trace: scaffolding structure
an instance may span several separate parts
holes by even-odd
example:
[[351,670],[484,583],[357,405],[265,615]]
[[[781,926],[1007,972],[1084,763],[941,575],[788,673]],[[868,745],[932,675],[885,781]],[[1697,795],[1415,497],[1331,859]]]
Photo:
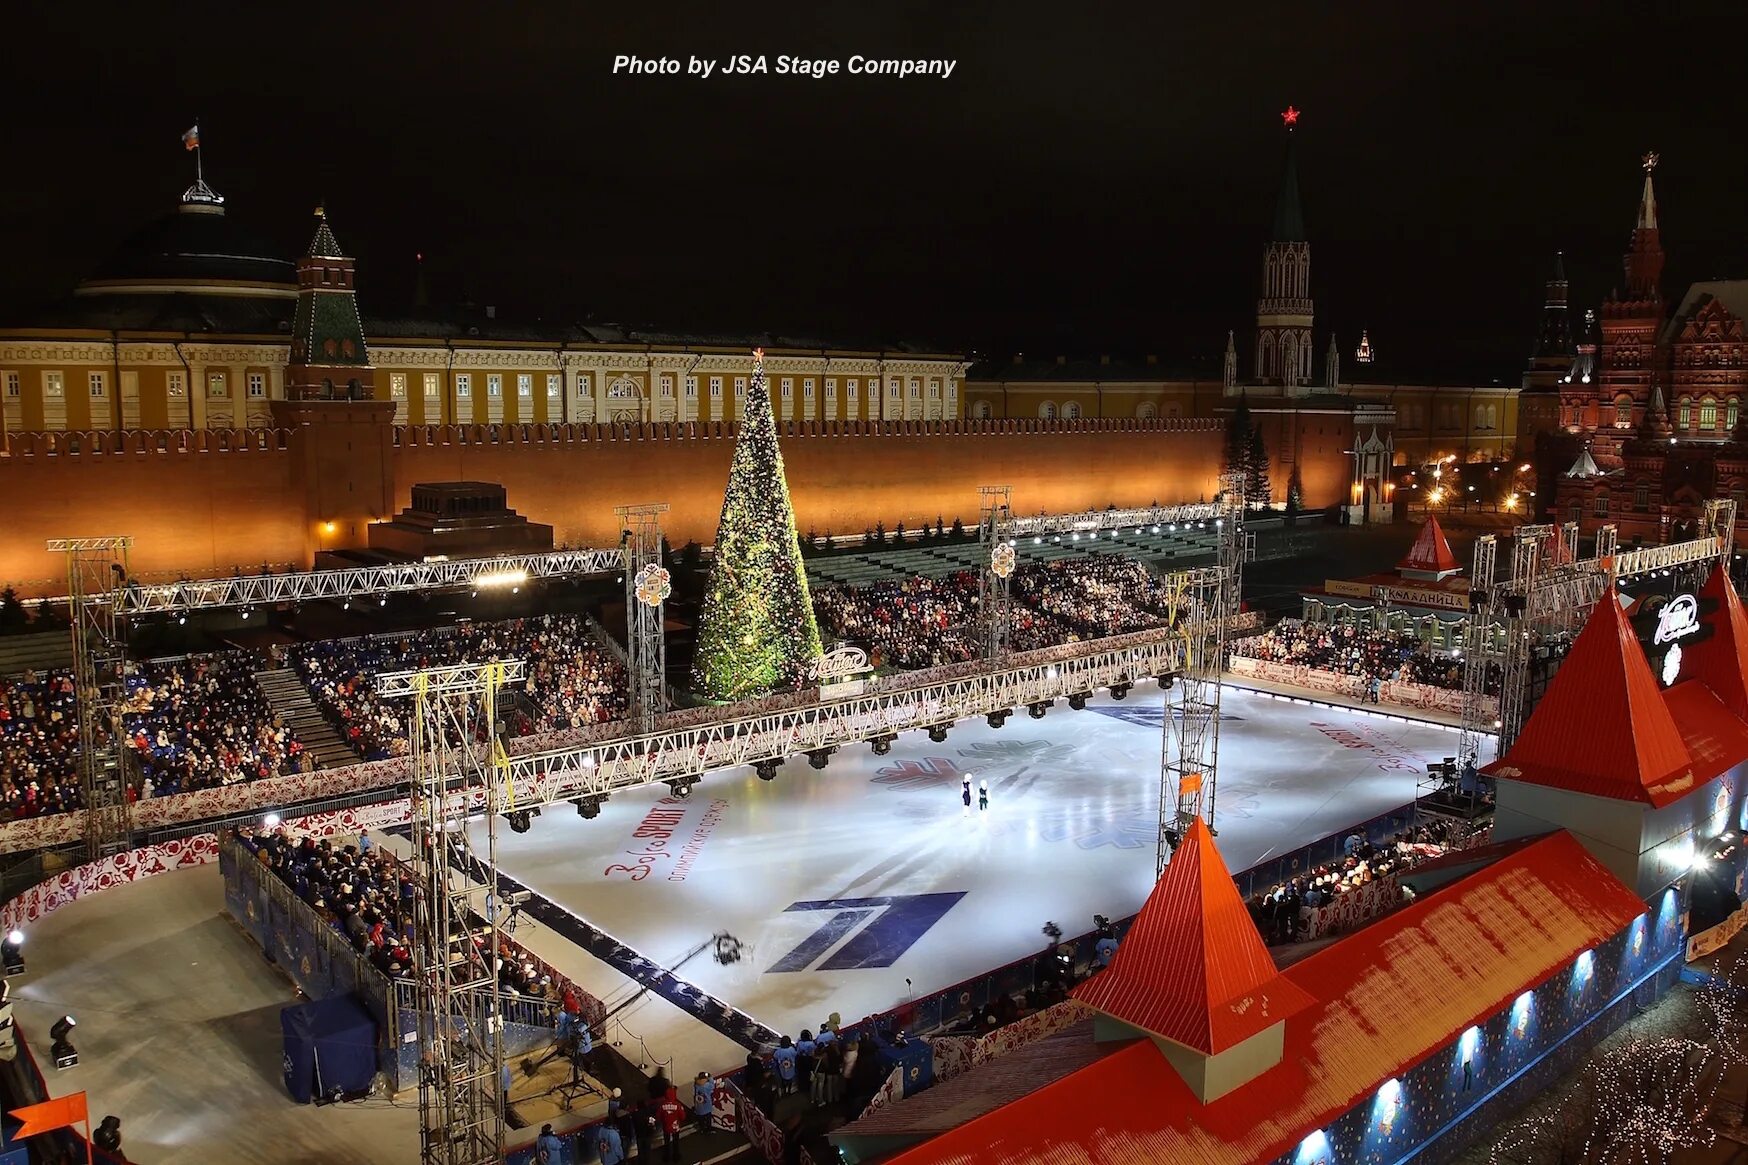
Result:
[[[503,1016],[498,984],[498,911],[489,906],[477,917],[471,906],[476,875],[492,895],[497,888],[496,826],[502,800],[515,807],[497,715],[499,695],[506,685],[526,678],[522,661],[495,661],[380,674],[375,681],[383,697],[412,696],[411,751],[412,864],[417,892],[413,949],[418,1038],[421,1048],[419,1087],[421,1165],[498,1165],[502,1160],[505,1126]],[[484,805],[484,854],[475,850],[465,829],[470,807]]]
[[1222,475],[1217,517],[1217,565],[1168,575],[1169,617],[1183,635],[1184,663],[1167,701],[1163,730],[1156,867],[1156,877],[1162,874],[1180,840],[1197,817],[1205,817],[1212,831],[1215,826],[1221,688],[1230,620],[1240,611],[1243,562],[1253,554],[1253,540],[1244,527],[1243,474]]
[[85,834],[88,858],[94,860],[127,849],[131,830],[126,767],[130,751],[123,747],[120,717],[126,674],[126,621],[121,612],[122,599],[128,587],[127,554],[133,542],[128,536],[49,540],[47,551],[66,554],[81,787],[86,813]]
[[[1599,528],[1591,557],[1579,558],[1578,524],[1522,526],[1514,534],[1511,578],[1495,579],[1497,540],[1492,534],[1477,538],[1471,580],[1471,609],[1464,643],[1465,667],[1458,767],[1479,767],[1507,752],[1529,718],[1534,702],[1533,655],[1554,636],[1579,631],[1597,602],[1618,583],[1644,575],[1692,570],[1699,577],[1715,563],[1728,563],[1733,544],[1735,502],[1726,498],[1705,502],[1702,533],[1695,539],[1627,551],[1619,551],[1617,526]],[[1488,663],[1498,663],[1502,675],[1496,713],[1486,690]],[[1429,778],[1448,784],[1455,774],[1435,770]],[[1494,741],[1493,757],[1482,755],[1490,736]],[[1689,580],[1697,588],[1703,576]]]
[[650,731],[656,717],[667,709],[664,603],[671,591],[671,580],[663,562],[660,518],[670,507],[664,503],[615,507],[621,525],[624,550],[628,672],[630,714],[640,731]]
[[980,596],[979,609],[984,631],[984,658],[991,662],[1000,660],[1007,652],[1011,609],[1011,578],[1015,565],[1013,541],[1008,529],[1011,519],[1011,485],[980,486]]

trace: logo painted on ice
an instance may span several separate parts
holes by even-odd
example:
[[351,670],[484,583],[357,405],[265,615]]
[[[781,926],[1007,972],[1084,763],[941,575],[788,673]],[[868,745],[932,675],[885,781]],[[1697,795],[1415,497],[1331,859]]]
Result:
[[[1127,723],[1150,728],[1163,728],[1165,709],[1160,706],[1132,705],[1100,705],[1089,709],[1098,713]],[[1229,714],[1223,711],[1219,715],[1220,723],[1237,722],[1242,721],[1245,717]],[[1178,716],[1181,720],[1181,711]]]
[[961,774],[955,762],[947,758],[932,757],[921,760],[902,760],[876,770],[871,782],[899,790],[931,787],[956,780]]
[[[790,904],[784,912],[831,912],[831,917],[768,970],[776,972],[889,968],[963,897],[966,892],[946,892],[917,895],[804,901]],[[820,958],[848,935],[848,939],[821,963]]]

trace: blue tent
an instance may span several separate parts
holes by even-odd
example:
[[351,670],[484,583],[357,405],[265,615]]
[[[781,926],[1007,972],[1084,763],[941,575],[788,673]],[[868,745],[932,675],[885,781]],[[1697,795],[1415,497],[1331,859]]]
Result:
[[351,995],[340,995],[283,1009],[281,1014],[284,1043],[283,1066],[286,1086],[296,1103],[307,1103],[315,1096],[368,1090],[378,1066],[376,1024],[368,1011]]

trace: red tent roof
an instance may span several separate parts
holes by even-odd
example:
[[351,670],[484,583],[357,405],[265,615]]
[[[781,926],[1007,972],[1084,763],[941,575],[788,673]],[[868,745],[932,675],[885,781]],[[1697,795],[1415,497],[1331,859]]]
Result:
[[1490,866],[1324,948],[1289,968],[1283,977],[1316,1000],[1311,1010],[1287,1023],[1282,1062],[1204,1106],[1155,1046],[1138,1040],[1016,1101],[894,1155],[889,1165],[1064,1165],[1116,1161],[1169,1161],[1177,1165],[1250,1165],[1275,1159],[1470,1027],[1497,1013],[1522,991],[1540,984],[1581,953],[1622,930],[1646,910],[1642,902],[1566,832],[1546,836]]
[[1630,624],[1612,593],[1600,601],[1508,754],[1483,769],[1492,775],[1604,797],[1643,802],[1660,807],[1680,798],[1695,786],[1693,760]]
[[1074,997],[1127,1024],[1209,1055],[1223,1051],[1312,1004],[1312,1000],[1280,975],[1216,849],[1207,825],[1198,818],[1191,826],[1107,969],[1073,989]]
[[1705,684],[1734,716],[1748,721],[1748,614],[1722,566],[1717,566],[1699,593],[1703,608],[1710,607],[1713,612],[1708,618],[1712,634],[1684,648],[1682,671],[1688,678]]
[[1434,573],[1459,570],[1460,566],[1436,518],[1429,515],[1408,555],[1398,563],[1397,570],[1413,570]]

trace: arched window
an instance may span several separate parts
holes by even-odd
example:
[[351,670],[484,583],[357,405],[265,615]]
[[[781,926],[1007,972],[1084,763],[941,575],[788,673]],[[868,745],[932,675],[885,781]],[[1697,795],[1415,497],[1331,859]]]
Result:
[[1058,415],[1057,406],[1054,401],[1046,400],[1039,405],[1039,419],[1052,420],[1056,419]]
[[1593,501],[1593,516],[1600,519],[1606,519],[1609,515],[1609,494],[1605,491],[1597,491]]
[[1623,395],[1616,399],[1614,409],[1614,423],[1617,428],[1630,428],[1632,421],[1632,400],[1630,396]]
[[1072,420],[1079,419],[1083,416],[1080,404],[1074,401],[1068,401],[1062,407],[1062,415],[1063,419]]
[[973,419],[991,419],[992,415],[992,409],[990,403],[986,400],[979,400],[974,403],[972,407],[972,414]]
[[1685,430],[1692,427],[1692,402],[1690,398],[1682,397],[1678,404],[1678,427]]
[[1150,419],[1155,419],[1158,415],[1157,408],[1153,402],[1144,401],[1138,405],[1136,413],[1137,418],[1145,420]]
[[1649,482],[1642,479],[1635,483],[1634,492],[1634,509],[1639,512],[1646,512],[1649,507]]
[[1717,426],[1717,404],[1716,399],[1710,396],[1706,396],[1700,401],[1699,416],[1699,426],[1702,431],[1714,431]]
[[1274,373],[1275,362],[1274,351],[1274,338],[1272,333],[1265,331],[1259,336],[1258,345],[1258,377],[1265,379],[1271,377]]
[[1293,336],[1289,333],[1282,336],[1280,342],[1280,375],[1282,379],[1286,379],[1297,371],[1297,356]]
[[1726,429],[1732,432],[1736,429],[1740,412],[1739,401],[1737,397],[1732,397],[1727,400],[1726,417]]
[[1581,520],[1583,513],[1582,503],[1581,499],[1573,498],[1568,505],[1568,520],[1575,522]]

